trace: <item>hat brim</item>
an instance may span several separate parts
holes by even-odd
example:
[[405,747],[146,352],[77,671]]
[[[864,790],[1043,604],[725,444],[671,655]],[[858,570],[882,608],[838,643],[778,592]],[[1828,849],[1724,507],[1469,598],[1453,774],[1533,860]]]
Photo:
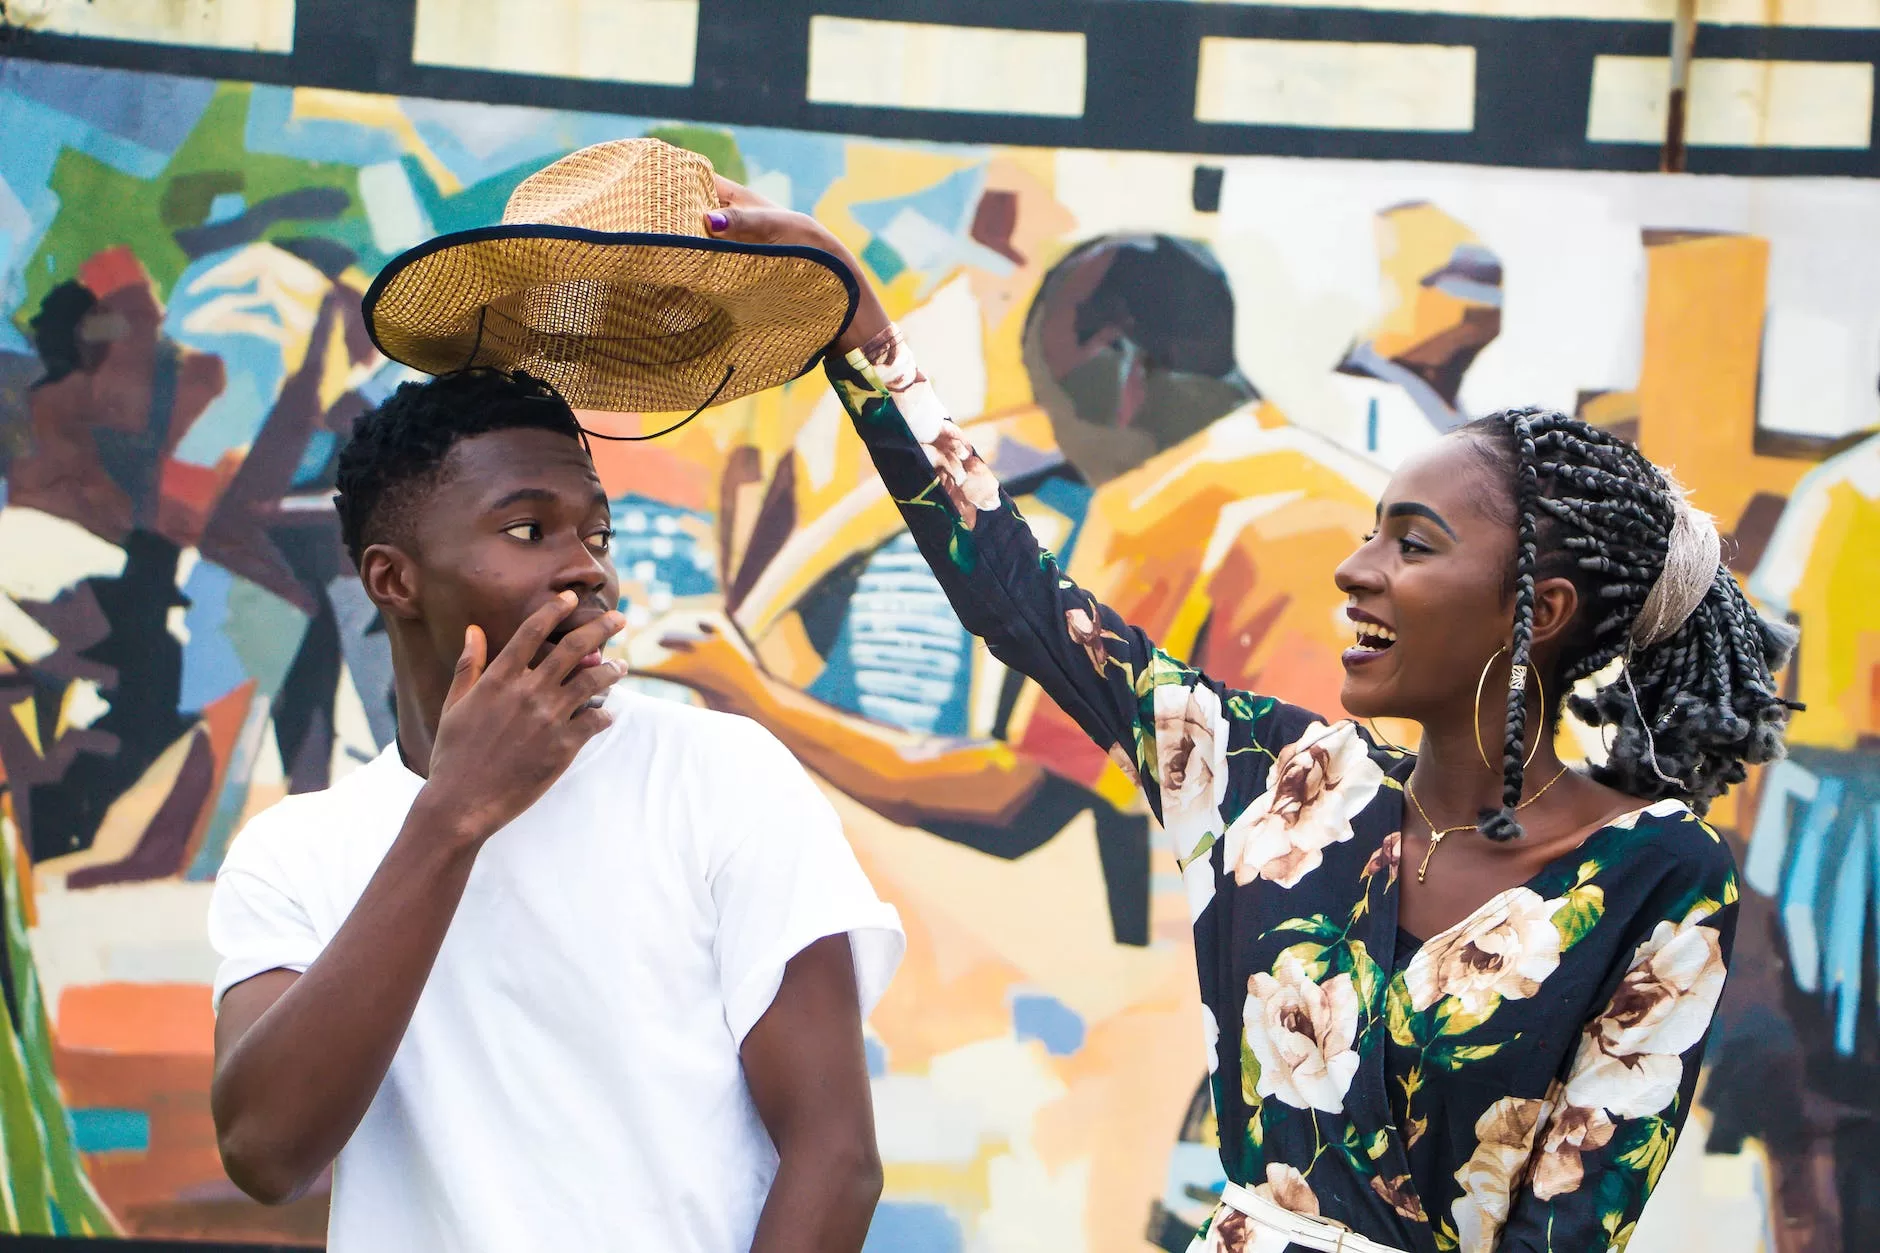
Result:
[[848,326],[860,297],[854,275],[827,251],[804,246],[751,244],[676,234],[599,232],[564,226],[518,225],[480,228],[443,235],[393,258],[375,279],[362,299],[366,327],[373,342],[386,357],[432,375],[478,366],[525,371],[550,383],[576,408],[629,412],[691,411],[777,386],[811,370]]

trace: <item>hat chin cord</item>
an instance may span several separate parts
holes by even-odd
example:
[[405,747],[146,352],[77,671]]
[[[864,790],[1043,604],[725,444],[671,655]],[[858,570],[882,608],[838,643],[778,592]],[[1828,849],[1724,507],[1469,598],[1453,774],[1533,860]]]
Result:
[[735,369],[735,364],[728,365],[720,382],[700,405],[690,414],[676,422],[658,431],[640,435],[612,435],[590,430],[584,426],[580,427],[584,438],[597,438],[618,442],[637,442],[655,439],[671,433],[688,424],[714,402],[728,384]]

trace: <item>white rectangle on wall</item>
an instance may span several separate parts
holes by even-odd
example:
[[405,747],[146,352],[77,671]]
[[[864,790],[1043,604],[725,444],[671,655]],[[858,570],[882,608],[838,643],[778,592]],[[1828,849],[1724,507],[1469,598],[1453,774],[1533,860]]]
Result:
[[1350,129],[1465,132],[1474,130],[1475,48],[1466,46],[1306,41],[1204,37],[1201,42],[1194,117],[1205,122]]
[[5,13],[8,23],[28,30],[87,37],[277,53],[292,52],[296,0],[231,0],[227,3],[180,3],[176,0],[6,0]]
[[524,74],[687,87],[694,81],[699,0],[418,0],[412,57],[415,63]]
[[[1698,59],[1693,62],[1686,112],[1686,143],[1693,146],[1865,149],[1870,146],[1874,99],[1874,66],[1870,63]],[[1587,131],[1588,141],[1661,144],[1664,140],[1670,71],[1667,58],[1598,56],[1594,65]]]
[[811,21],[807,97],[816,103],[931,110],[1078,117],[1084,112],[1085,40],[1081,32],[1031,31],[858,19],[817,15]]

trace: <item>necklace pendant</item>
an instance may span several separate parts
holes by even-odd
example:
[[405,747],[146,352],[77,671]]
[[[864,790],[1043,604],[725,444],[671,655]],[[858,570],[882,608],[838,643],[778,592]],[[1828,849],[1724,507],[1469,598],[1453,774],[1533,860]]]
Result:
[[1424,883],[1430,859],[1447,832],[1432,832],[1428,847],[1417,874],[1418,883]]

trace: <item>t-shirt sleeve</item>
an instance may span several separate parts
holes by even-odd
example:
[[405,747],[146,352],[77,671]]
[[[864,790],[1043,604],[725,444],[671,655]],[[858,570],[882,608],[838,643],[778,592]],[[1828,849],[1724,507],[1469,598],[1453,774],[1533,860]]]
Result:
[[213,985],[213,1002],[217,1011],[228,988],[275,968],[305,972],[324,947],[307,912],[289,885],[287,875],[269,848],[271,830],[259,823],[236,839],[227,861],[218,873],[210,901],[208,927],[210,943],[220,959]]
[[897,910],[880,900],[852,852],[833,807],[783,745],[756,724],[746,722],[744,734],[726,738],[735,757],[727,762],[729,782],[720,812],[709,873],[717,926],[714,950],[728,1023],[739,1046],[775,998],[788,962],[816,940],[846,933],[852,950],[861,1013],[865,1018],[882,996],[904,953],[905,938]]

